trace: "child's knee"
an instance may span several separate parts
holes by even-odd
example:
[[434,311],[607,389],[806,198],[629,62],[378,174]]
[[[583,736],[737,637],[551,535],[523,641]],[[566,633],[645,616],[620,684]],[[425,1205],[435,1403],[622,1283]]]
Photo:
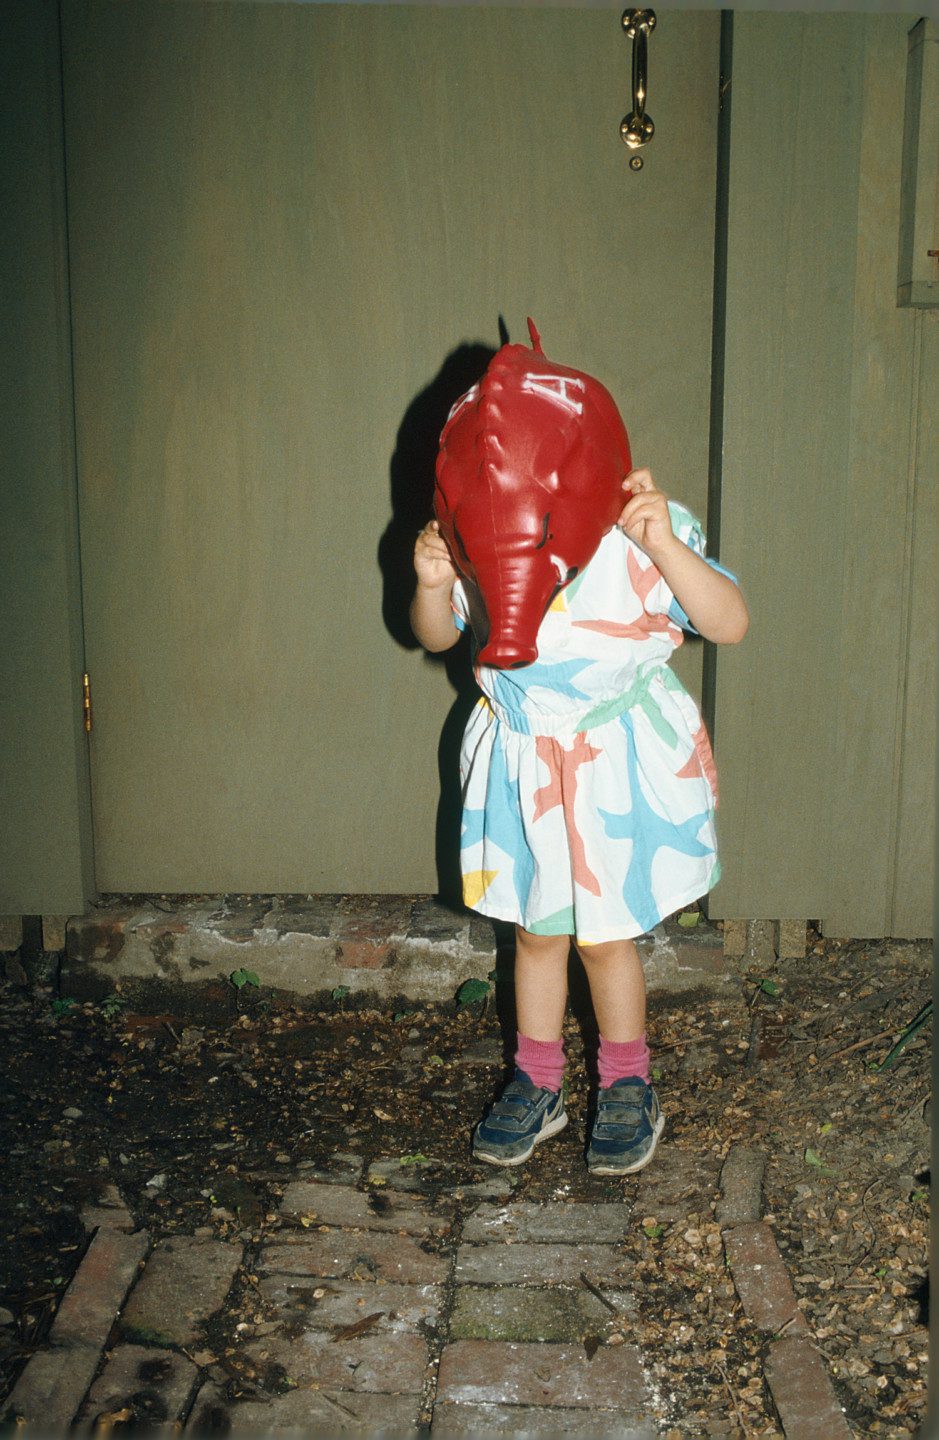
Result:
[[635,964],[638,960],[638,952],[633,940],[615,940],[591,944],[577,939],[575,943],[579,956],[587,969],[626,964]]
[[517,949],[522,950],[527,956],[548,961],[560,959],[566,960],[570,949],[571,937],[566,935],[537,935],[516,924],[516,941]]

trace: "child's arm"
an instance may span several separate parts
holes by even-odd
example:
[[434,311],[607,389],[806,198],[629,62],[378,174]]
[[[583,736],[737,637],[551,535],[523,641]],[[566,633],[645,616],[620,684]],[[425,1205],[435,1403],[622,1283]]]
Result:
[[454,622],[450,599],[452,587],[457,575],[445,542],[440,535],[438,523],[434,519],[421,531],[415,544],[414,563],[417,576],[417,587],[410,609],[410,621],[415,636],[424,648],[435,653],[451,648],[460,639],[460,633]]
[[633,493],[617,523],[651,558],[694,627],[704,638],[716,643],[737,643],[745,636],[749,622],[748,611],[738,585],[715,569],[674,535],[666,498],[656,487],[648,469],[632,471],[623,488]]

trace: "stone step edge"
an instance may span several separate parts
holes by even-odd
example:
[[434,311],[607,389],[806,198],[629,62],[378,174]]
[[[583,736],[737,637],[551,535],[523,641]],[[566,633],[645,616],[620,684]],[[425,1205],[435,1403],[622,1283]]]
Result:
[[[283,997],[324,998],[338,989],[351,995],[447,1002],[466,979],[488,979],[511,940],[511,927],[444,904],[431,896],[203,897],[177,905],[144,897],[131,897],[96,907],[67,921],[62,981],[70,993],[83,981],[86,999],[113,990],[119,978],[125,988],[165,992],[168,986],[226,985],[233,971],[249,970],[265,987]],[[703,918],[691,929],[672,918],[638,940],[649,988],[673,991],[704,986],[721,987],[737,978],[736,970],[724,960],[722,932]]]

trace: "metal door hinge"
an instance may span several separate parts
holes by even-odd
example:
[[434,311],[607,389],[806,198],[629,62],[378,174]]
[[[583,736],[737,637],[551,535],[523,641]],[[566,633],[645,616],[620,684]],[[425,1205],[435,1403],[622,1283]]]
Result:
[[88,672],[84,672],[82,678],[82,706],[83,720],[85,733],[90,733],[92,729],[92,710],[90,690],[90,677]]

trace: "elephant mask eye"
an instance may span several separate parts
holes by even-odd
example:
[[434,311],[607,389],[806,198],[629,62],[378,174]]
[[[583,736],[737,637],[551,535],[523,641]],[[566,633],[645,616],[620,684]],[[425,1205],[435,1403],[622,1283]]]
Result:
[[556,571],[558,576],[558,589],[562,588],[576,577],[578,570],[577,566],[569,567],[562,558],[552,554],[550,560]]
[[549,533],[550,516],[550,512],[544,515],[543,520],[541,539],[536,544],[535,549],[542,549],[551,537]]

